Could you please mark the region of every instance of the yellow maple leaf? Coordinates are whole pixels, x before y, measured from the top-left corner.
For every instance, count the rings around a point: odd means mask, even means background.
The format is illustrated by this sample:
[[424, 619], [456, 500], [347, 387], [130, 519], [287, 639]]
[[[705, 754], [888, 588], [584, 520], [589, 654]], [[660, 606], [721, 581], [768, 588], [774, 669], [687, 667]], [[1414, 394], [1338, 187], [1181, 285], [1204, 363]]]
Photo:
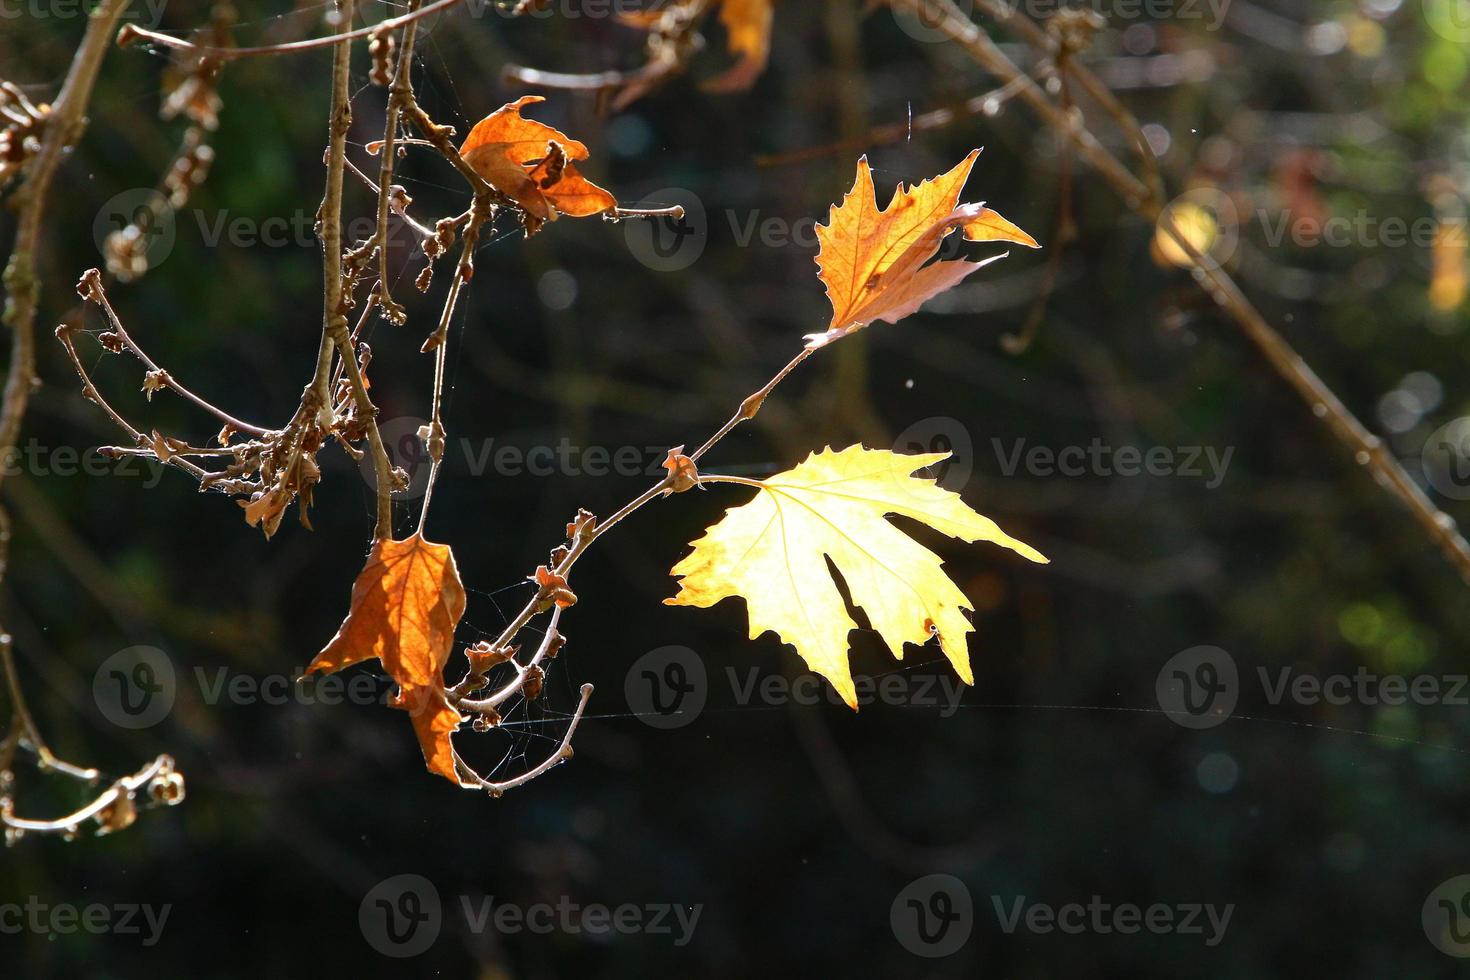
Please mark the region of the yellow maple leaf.
[[306, 670], [332, 672], [375, 657], [401, 688], [395, 706], [408, 710], [429, 770], [458, 784], [450, 738], [462, 719], [448, 702], [442, 674], [453, 645], [455, 629], [466, 608], [466, 596], [451, 549], [446, 545], [428, 542], [417, 533], [401, 541], [384, 539], [375, 542], [366, 564], [353, 586], [350, 610], [338, 632]]
[[746, 599], [752, 640], [769, 630], [792, 645], [810, 668], [828, 679], [851, 707], [857, 708], [856, 694], [848, 663], [848, 634], [855, 627], [825, 560], [829, 557], [847, 585], [853, 604], [865, 611], [872, 626], [899, 660], [905, 643], [923, 643], [937, 634], [944, 653], [965, 683], [974, 683], [965, 637], [973, 629], [963, 610], [972, 608], [965, 596], [943, 571], [939, 557], [884, 519], [891, 514], [909, 517], [962, 541], [993, 541], [1041, 564], [1049, 561], [1032, 547], [1005, 534], [994, 522], [972, 510], [956, 494], [912, 473], [948, 458], [948, 453], [906, 455], [854, 445], [843, 450], [817, 452], [793, 469], [764, 480], [754, 500], [734, 508], [692, 545], [694, 551], [671, 570], [681, 578], [679, 594], [664, 603], [708, 607], [729, 596]]
[[1033, 248], [1041, 247], [1030, 235], [983, 204], [958, 204], [961, 192], [979, 153], [976, 149], [951, 171], [910, 188], [900, 184], [886, 209], [878, 210], [871, 170], [866, 157], [859, 159], [856, 183], [840, 203], [832, 208], [827, 225], [817, 225], [819, 278], [825, 285], [834, 310], [827, 332], [809, 338], [809, 347], [821, 346], [878, 320], [894, 323], [918, 310], [928, 299], [952, 287], [999, 256], [980, 262], [953, 260], [930, 263], [945, 237], [957, 227], [970, 242], [1007, 241]]

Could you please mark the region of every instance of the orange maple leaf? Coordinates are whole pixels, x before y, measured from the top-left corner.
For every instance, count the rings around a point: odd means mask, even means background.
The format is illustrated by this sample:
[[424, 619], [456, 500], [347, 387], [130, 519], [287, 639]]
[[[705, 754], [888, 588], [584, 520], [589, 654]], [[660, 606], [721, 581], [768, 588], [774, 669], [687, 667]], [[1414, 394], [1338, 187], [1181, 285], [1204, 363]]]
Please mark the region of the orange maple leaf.
[[528, 214], [542, 221], [553, 220], [560, 214], [578, 217], [595, 216], [618, 206], [613, 195], [584, 178], [574, 163], [589, 158], [587, 147], [553, 127], [521, 116], [522, 107], [544, 101], [544, 97], [531, 95], [505, 105], [479, 122], [471, 131], [458, 152], [477, 173], [498, 190], [512, 198]]
[[832, 208], [827, 225], [817, 225], [819, 278], [824, 283], [834, 311], [827, 332], [809, 338], [808, 347], [821, 346], [878, 320], [894, 323], [918, 310], [928, 299], [952, 287], [999, 256], [983, 261], [947, 260], [926, 265], [952, 230], [958, 228], [969, 242], [1004, 241], [1040, 248], [1033, 238], [984, 204], [959, 204], [960, 193], [980, 152], [977, 148], [949, 172], [911, 188], [899, 185], [886, 209], [878, 210], [871, 170], [865, 156], [859, 160], [856, 182], [840, 204]]
[[383, 539], [375, 542], [365, 566], [354, 583], [350, 609], [337, 633], [306, 670], [332, 672], [376, 657], [401, 688], [393, 706], [408, 709], [429, 770], [457, 783], [450, 737], [463, 719], [448, 702], [442, 674], [454, 641], [454, 631], [466, 608], [466, 596], [450, 547], [429, 542], [416, 533], [403, 541]]

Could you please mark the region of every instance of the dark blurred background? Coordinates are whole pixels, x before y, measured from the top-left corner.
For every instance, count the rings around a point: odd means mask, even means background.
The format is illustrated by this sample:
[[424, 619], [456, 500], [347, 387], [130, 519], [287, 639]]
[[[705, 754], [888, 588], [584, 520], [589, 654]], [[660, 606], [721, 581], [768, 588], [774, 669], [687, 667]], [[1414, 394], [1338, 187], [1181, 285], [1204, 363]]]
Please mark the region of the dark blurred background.
[[[40, 389], [22, 435], [36, 447], [5, 485], [17, 532], [3, 605], [36, 716], [61, 756], [117, 775], [166, 750], [188, 778], [188, 799], [112, 837], [28, 838], [0, 855], [0, 903], [170, 907], [158, 937], [29, 929], [0, 935], [5, 976], [740, 976], [808, 970], [902, 976], [1454, 976], [1460, 964], [1430, 941], [1431, 892], [1470, 870], [1470, 724], [1456, 677], [1469, 670], [1467, 588], [1419, 527], [1342, 448], [1094, 172], [1073, 167], [1073, 240], [1056, 241], [1062, 174], [1057, 138], [1017, 103], [883, 145], [862, 145], [871, 128], [958, 103], [997, 85], [955, 47], [856, 0], [782, 0], [769, 68], [749, 94], [708, 95], [696, 85], [729, 65], [718, 25], [688, 75], [612, 116], [586, 94], [555, 93], [529, 113], [588, 143], [588, 174], [628, 204], [691, 203], [687, 227], [562, 219], [528, 241], [506, 222], [483, 245], [450, 336], [445, 414], [452, 444], [426, 533], [453, 546], [471, 598], [458, 640], [490, 639], [529, 595], [524, 582], [579, 506], [605, 516], [647, 485], [667, 446], [700, 443], [828, 317], [810, 228], [851, 185], [857, 155], [868, 151], [880, 189], [934, 175], [984, 145], [965, 200], [986, 199], [1048, 246], [1015, 252], [898, 326], [881, 324], [820, 352], [704, 468], [752, 475], [787, 468], [823, 445], [955, 449], [944, 484], [1053, 559], [1048, 567], [916, 529], [975, 603], [974, 685], [953, 708], [933, 702], [954, 676], [931, 646], [895, 662], [869, 634], [855, 634], [854, 673], [899, 682], [862, 711], [743, 692], [748, 678], [798, 678], [800, 661], [770, 635], [748, 642], [741, 602], [700, 610], [661, 606], [688, 542], [747, 494], [727, 486], [650, 505], [585, 556], [545, 694], [492, 734], [459, 736], [481, 767], [511, 777], [553, 751], [584, 681], [597, 686], [570, 763], [494, 801], [427, 774], [404, 716], [373, 704], [308, 704], [311, 684], [271, 705], [214, 688], [296, 676], [341, 622], [372, 531], [372, 489], [351, 459], [329, 447], [308, 531], [290, 514], [272, 541], [246, 525], [237, 504], [157, 467], [88, 475], [66, 460], [122, 438], [79, 388], [49, 328], [68, 313], [120, 194], [154, 186], [185, 126], [157, 118], [167, 56], [141, 48], [108, 53], [84, 141], [60, 173], [43, 265]], [[1463, 456], [1420, 464], [1442, 428], [1468, 413], [1463, 204], [1470, 168], [1465, 5], [1395, 1], [1229, 3], [1102, 6], [1109, 23], [1083, 55], [1145, 126], [1171, 195], [1196, 191], [1235, 216], [1221, 256], [1264, 313], [1454, 517], [1467, 514]], [[263, 425], [284, 425], [309, 377], [320, 326], [320, 254], [309, 230], [322, 190], [329, 54], [232, 63], [222, 76], [214, 172], [171, 223], [172, 244], [147, 276], [109, 291], [129, 330], [163, 366], [231, 412]], [[415, 79], [424, 107], [459, 131], [527, 90], [501, 83], [506, 63], [583, 73], [638, 65], [640, 33], [569, 0], [552, 17], [511, 20], [484, 3], [425, 21]], [[431, 360], [417, 352], [443, 301], [447, 265], [426, 298], [410, 286], [423, 261], [401, 227], [394, 256], [409, 326], [371, 325], [373, 391], [398, 447], [428, 413]], [[464, 915], [490, 895], [499, 904], [700, 908], [692, 934], [501, 930]], [[1003, 927], [1019, 897], [1028, 905], [1233, 906], [1224, 935]], [[45, 100], [62, 79], [84, 22], [45, 5], [0, 20], [0, 74]], [[162, 650], [177, 680], [172, 706], [155, 725], [122, 727], [99, 704], [108, 657], [141, 644]], [[1215, 727], [1189, 728], [1160, 707], [1165, 664], [1218, 646], [1236, 669], [1234, 714]], [[139, 367], [80, 336], [79, 349], [111, 401], [140, 425], [201, 441], [216, 427], [167, 393], [145, 402]], [[438, 936], [415, 959], [387, 956], [377, 896], [402, 909], [397, 875], [422, 875], [442, 902]], [[1339, 704], [1273, 694], [1277, 678], [1355, 676], [1433, 679], [1442, 695], [1396, 706], [1355, 690]], [[1091, 462], [1074, 476], [1013, 460], [1015, 451], [1089, 446], [1170, 450], [1160, 474], [1123, 475]], [[247, 0], [236, 7], [240, 44], [320, 33], [324, 5]], [[415, 150], [400, 168], [419, 221], [460, 212], [467, 197], [444, 161]], [[691, 651], [705, 706], [676, 722], [649, 712], [643, 671], [686, 656]], [[373, 173], [384, 101], [358, 48], [350, 159]], [[913, 927], [913, 907], [942, 913], [970, 896], [959, 949], [941, 957]], [[59, 813], [82, 798], [72, 785], [22, 773], [22, 810]], [[136, 22], [179, 34], [208, 21], [208, 4], [178, 0]], [[550, 473], [493, 462], [496, 448], [564, 447]], [[1454, 230], [1437, 246], [1378, 234], [1387, 220]], [[852, 141], [803, 162], [761, 166], [757, 158]], [[349, 181], [345, 213], [360, 224], [374, 198]], [[1001, 342], [1036, 316], [1035, 343], [1013, 356]], [[1084, 101], [1106, 145], [1126, 159], [1130, 149]], [[1309, 234], [1336, 218], [1357, 229], [1331, 244]], [[255, 243], [270, 218], [292, 224], [286, 242]], [[997, 25], [981, 21], [1025, 67], [1035, 60]], [[629, 446], [639, 462], [609, 473], [605, 457]], [[395, 531], [412, 531], [417, 504], [397, 507]]]

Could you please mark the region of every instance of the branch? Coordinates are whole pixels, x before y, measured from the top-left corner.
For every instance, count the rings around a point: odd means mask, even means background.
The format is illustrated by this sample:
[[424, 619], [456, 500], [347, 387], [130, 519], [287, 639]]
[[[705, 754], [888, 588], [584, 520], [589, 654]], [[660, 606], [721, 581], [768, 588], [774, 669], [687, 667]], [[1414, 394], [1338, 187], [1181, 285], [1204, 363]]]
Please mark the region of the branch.
[[[36, 261], [47, 196], [61, 161], [78, 142], [86, 126], [85, 113], [111, 33], [127, 5], [127, 0], [102, 0], [91, 12], [86, 30], [54, 105], [44, 119], [40, 149], [27, 165], [16, 198], [19, 214], [13, 247], [3, 277], [7, 300], [1, 320], [12, 330], [11, 356], [0, 412], [0, 454], [12, 451], [19, 436], [32, 389], [36, 386], [34, 336], [40, 289]], [[89, 783], [100, 776], [96, 770], [75, 766], [56, 757], [47, 746], [26, 704], [14, 658], [11, 637], [0, 628], [0, 665], [11, 713], [8, 733], [0, 744], [0, 821], [5, 827], [5, 843], [14, 844], [27, 832], [57, 832], [71, 836], [81, 820], [93, 818], [100, 822], [99, 834], [122, 828], [133, 822], [133, 793], [140, 785], [160, 786], [160, 797], [173, 804], [183, 798], [183, 778], [172, 771], [172, 760], [164, 755], [134, 776], [120, 780], [88, 805], [56, 821], [32, 820], [14, 817], [15, 778], [12, 768], [17, 750], [28, 749], [34, 753], [39, 771], [56, 772]], [[7, 572], [11, 529], [8, 514], [0, 507], [0, 582]], [[33, 108], [23, 96], [16, 102], [23, 108]]]
[[104, 0], [92, 13], [85, 35], [44, 127], [42, 147], [23, 177], [24, 182], [16, 197], [19, 213], [13, 248], [3, 276], [7, 300], [2, 320], [13, 331], [11, 357], [0, 412], [0, 449], [9, 450], [16, 443], [30, 394], [37, 381], [34, 375], [34, 326], [40, 291], [36, 270], [36, 259], [47, 196], [59, 163], [80, 138], [86, 127], [85, 112], [107, 46], [105, 41], [127, 5], [127, 0]]
[[[346, 43], [382, 32], [390, 32], [431, 14], [454, 7], [462, 0], [436, 0], [427, 6], [395, 18], [391, 18], [374, 25], [324, 37], [259, 47], [219, 47], [198, 45], [183, 39], [130, 24], [124, 26], [117, 36], [117, 44], [124, 48], [141, 40], [194, 55], [227, 61], [239, 58], [299, 53]], [[343, 17], [343, 22], [350, 23], [351, 17]]]
[[[1269, 325], [1220, 264], [1202, 253], [1178, 230], [1148, 186], [1119, 163], [1082, 124], [1080, 115], [1066, 113], [1032, 83], [1021, 88], [1021, 95], [1051, 127], [1071, 136], [1080, 151], [1116, 191], [1129, 209], [1158, 224], [1190, 258], [1195, 280], [1232, 318], [1275, 370], [1352, 453], [1354, 460], [1373, 474], [1378, 482], [1402, 503], [1466, 581], [1470, 584], [1470, 544], [1457, 530], [1454, 520], [1431, 501], [1382, 443], [1347, 408], [1275, 329]], [[888, 0], [892, 5], [918, 12], [969, 53], [983, 68], [1007, 82], [1022, 75], [1002, 51], [950, 0]], [[1137, 131], [1136, 120], [1116, 101], [1101, 100], [1129, 133]], [[1078, 73], [1079, 80], [1089, 78], [1102, 88], [1093, 76]], [[1092, 96], [1099, 96], [1089, 82], [1083, 81]], [[1030, 23], [1016, 14], [1017, 23]]]
[[926, 18], [925, 23], [933, 23], [953, 41], [961, 46], [982, 67], [1005, 83], [1018, 85], [1020, 97], [1058, 132], [1071, 138], [1082, 155], [1106, 178], [1118, 188], [1132, 209], [1151, 199], [1149, 189], [1109, 152], [1085, 126], [1080, 113], [1068, 113], [1054, 103], [1037, 84], [1018, 68], [992, 40], [949, 0], [887, 0], [895, 8], [910, 10]]
[[[375, 234], [379, 253], [379, 278], [376, 295], [379, 307], [391, 322], [402, 324], [406, 316], [404, 309], [392, 299], [389, 285], [388, 224], [400, 115], [412, 95], [411, 73], [417, 25], [417, 21], [410, 21], [405, 27], [389, 95], [382, 144]], [[418, 9], [421, 0], [409, 0], [408, 10], [410, 14]]]
[[[595, 541], [652, 500], [686, 488], [676, 486], [676, 473], [671, 469], [670, 474], [625, 504], [604, 521], [599, 522], [589, 513], [583, 511], [569, 528], [569, 541], [553, 554], [560, 557], [549, 570], [553, 580], [565, 581], [577, 560]], [[789, 375], [818, 348], [806, 347], [784, 366], [762, 387], [744, 399], [735, 414], [688, 459], [691, 466], [696, 459], [710, 450], [741, 422], [754, 417], [772, 390]], [[518, 634], [537, 613], [551, 607], [551, 592], [544, 584], [488, 647], [493, 650], [509, 650]], [[470, 688], [471, 674], [451, 690], [462, 693]]]
[[149, 374], [174, 391], [234, 429], [259, 437], [267, 436], [268, 430], [240, 420], [195, 394], [174, 378], [171, 373], [160, 368], [130, 336], [107, 298], [101, 282], [101, 274], [95, 267], [84, 274], [82, 282], [89, 289], [95, 290], [94, 298], [106, 315], [112, 330], [118, 338], [146, 367]]
[[573, 74], [543, 71], [525, 66], [509, 65], [502, 71], [505, 82], [532, 87], [569, 91], [590, 91], [602, 95], [616, 92], [611, 104], [612, 111], [621, 111], [640, 98], [686, 70], [689, 60], [704, 44], [698, 28], [715, 6], [712, 0], [677, 0], [657, 12], [649, 12], [653, 18], [644, 25], [649, 31], [645, 64], [629, 72], [612, 71], [592, 74]]
[[568, 728], [556, 751], [535, 767], [514, 778], [498, 782], [487, 780], [477, 774], [459, 755], [455, 749], [454, 759], [461, 778], [469, 781], [472, 787], [486, 789], [492, 797], [499, 797], [507, 790], [522, 786], [572, 757], [571, 741], [581, 721], [594, 687], [590, 684], [583, 684], [580, 690], [580, 700], [574, 711]]

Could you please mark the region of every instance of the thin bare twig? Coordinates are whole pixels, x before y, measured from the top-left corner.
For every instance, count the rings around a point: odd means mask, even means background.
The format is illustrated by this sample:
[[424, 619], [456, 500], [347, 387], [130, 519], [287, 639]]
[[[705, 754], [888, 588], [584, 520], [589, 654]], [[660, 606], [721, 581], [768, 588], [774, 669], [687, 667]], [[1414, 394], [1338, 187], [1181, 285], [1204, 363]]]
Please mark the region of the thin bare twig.
[[194, 393], [180, 382], [169, 372], [160, 368], [132, 338], [99, 285], [96, 295], [97, 301], [107, 317], [112, 331], [118, 338], [145, 366], [150, 374], [172, 390], [234, 429], [259, 437], [267, 435], [268, 430], [240, 420]]
[[472, 786], [486, 790], [493, 797], [498, 797], [508, 790], [524, 785], [573, 756], [571, 741], [584, 715], [586, 707], [593, 692], [593, 685], [589, 683], [581, 685], [579, 702], [573, 713], [570, 723], [556, 751], [536, 766], [513, 778], [499, 782], [483, 779], [454, 751], [454, 761], [462, 779], [472, 780]]
[[[41, 147], [25, 170], [16, 198], [19, 209], [16, 236], [3, 278], [7, 299], [2, 321], [12, 330], [11, 356], [0, 414], [0, 450], [11, 451], [19, 436], [35, 379], [35, 322], [40, 299], [37, 258], [48, 193], [62, 159], [78, 142], [86, 126], [85, 114], [112, 30], [127, 7], [127, 0], [102, 0], [91, 13], [85, 33], [43, 128]], [[103, 832], [130, 824], [132, 792], [144, 783], [152, 787], [161, 770], [145, 766], [134, 785], [127, 777], [77, 811], [56, 820], [36, 820], [14, 817], [14, 757], [19, 748], [34, 751], [40, 772], [57, 772], [90, 783], [99, 777], [97, 770], [75, 766], [56, 757], [46, 744], [25, 700], [10, 637], [0, 626], [0, 666], [11, 714], [8, 733], [0, 745], [0, 822], [4, 823], [6, 844], [17, 842], [26, 832], [73, 834], [80, 820], [99, 818]], [[8, 513], [0, 507], [0, 581], [7, 572], [11, 531]], [[172, 772], [172, 760], [162, 755], [155, 764], [167, 763], [170, 804], [182, 798], [182, 778]], [[22, 96], [19, 105], [31, 107]]]
[[[118, 33], [117, 42], [120, 47], [142, 41], [186, 52], [192, 55], [226, 61], [242, 58], [302, 53], [346, 43], [382, 32], [392, 31], [432, 14], [451, 8], [463, 0], [436, 0], [427, 6], [395, 18], [391, 18], [374, 25], [322, 37], [274, 45], [251, 47], [219, 47], [198, 45], [184, 39], [128, 24]], [[351, 17], [342, 17], [342, 23], [350, 23]]]

